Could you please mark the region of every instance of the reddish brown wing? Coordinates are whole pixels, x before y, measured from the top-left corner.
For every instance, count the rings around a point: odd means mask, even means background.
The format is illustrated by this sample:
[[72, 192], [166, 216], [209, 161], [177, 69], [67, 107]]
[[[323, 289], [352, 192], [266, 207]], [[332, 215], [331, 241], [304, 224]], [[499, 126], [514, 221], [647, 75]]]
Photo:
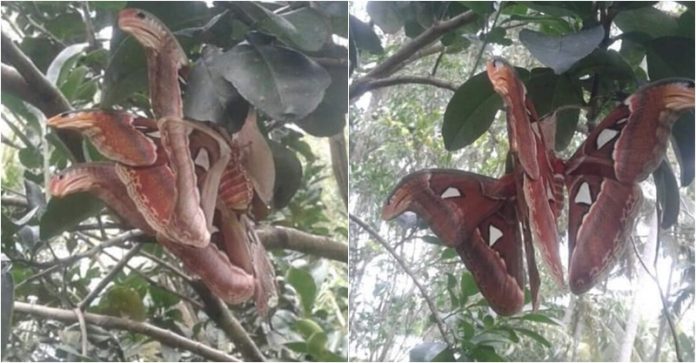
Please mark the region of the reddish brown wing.
[[501, 58], [495, 58], [487, 64], [487, 74], [496, 92], [502, 97], [507, 109], [508, 129], [511, 151], [518, 157], [522, 167], [529, 177], [535, 180], [539, 178], [540, 174], [537, 157], [537, 142], [532, 129], [529, 111], [535, 114], [531, 116], [536, 117], [533, 107], [527, 107], [532, 103], [527, 100], [525, 86], [519, 79], [513, 67]]
[[511, 199], [514, 195], [514, 178], [505, 178], [501, 181], [475, 174], [456, 170], [430, 169], [410, 174], [399, 183], [383, 208], [383, 219], [392, 219], [406, 211], [412, 211], [424, 218], [430, 227], [444, 243], [456, 249], [467, 267], [471, 271], [480, 290], [495, 311], [504, 315], [510, 315], [519, 311], [524, 303], [522, 256], [522, 244], [519, 232], [514, 203]]
[[516, 196], [527, 205], [518, 209], [518, 214], [527, 216], [532, 233], [545, 261], [557, 283], [563, 285], [563, 270], [558, 249], [559, 242], [556, 221], [562, 202], [562, 189], [556, 178], [550, 159], [553, 153], [545, 143], [536, 112], [532, 102], [527, 96], [525, 86], [518, 77], [513, 67], [503, 60], [495, 57], [487, 66], [487, 73], [495, 90], [502, 98], [507, 109], [508, 133], [511, 150], [516, 157], [515, 162], [516, 168], [520, 168], [524, 171], [522, 187]]
[[672, 125], [678, 118], [681, 112], [694, 109], [694, 80], [676, 79], [654, 82], [643, 87], [637, 91], [624, 102], [630, 111], [630, 115], [626, 127], [617, 138], [613, 156], [617, 180], [626, 183], [636, 182], [644, 180], [659, 166], [664, 156], [670, 135]]
[[694, 108], [694, 85], [692, 80], [668, 80], [648, 84], [637, 91], [613, 111], [597, 126], [567, 163], [566, 182], [569, 192], [569, 277], [571, 290], [577, 294], [586, 292], [612, 268], [626, 245], [626, 239], [632, 229], [642, 198], [641, 191], [637, 184], [653, 172], [663, 159], [671, 127], [680, 112]]
[[[80, 132], [91, 141], [94, 146], [105, 156], [110, 159], [131, 166], [143, 166], [152, 165], [157, 158], [156, 145], [145, 133], [149, 131], [156, 131], [156, 125], [154, 121], [137, 117], [122, 111], [80, 110], [79, 111], [67, 112], [54, 116], [47, 121], [48, 125], [54, 128], [75, 130]], [[152, 128], [148, 130], [145, 126], [149, 123]]]

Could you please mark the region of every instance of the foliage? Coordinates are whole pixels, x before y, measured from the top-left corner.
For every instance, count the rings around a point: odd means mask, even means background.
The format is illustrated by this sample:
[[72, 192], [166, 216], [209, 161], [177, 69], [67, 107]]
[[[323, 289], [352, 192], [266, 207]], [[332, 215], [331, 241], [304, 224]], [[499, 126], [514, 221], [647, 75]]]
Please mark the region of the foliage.
[[[615, 360], [630, 312], [632, 291], [624, 287], [641, 267], [630, 252], [608, 278], [608, 284], [623, 286], [617, 290], [601, 286], [578, 298], [556, 287], [542, 270], [542, 310], [531, 314], [531, 305], [514, 318], [494, 317], [478, 293], [462, 294], [462, 282], [467, 273], [454, 250], [442, 247], [421, 222], [406, 216], [389, 225], [379, 220], [385, 198], [401, 177], [427, 167], [457, 168], [495, 177], [502, 175], [508, 148], [504, 115], [499, 97], [494, 93], [482, 71], [486, 60], [500, 54], [516, 67], [540, 116], [555, 116], [557, 124], [555, 148], [561, 157], [569, 157], [591, 129], [613, 106], [645, 82], [675, 76], [693, 78], [693, 3], [573, 2], [368, 2], [366, 8], [351, 4], [351, 50], [355, 49], [350, 113], [351, 213], [372, 225], [393, 246], [435, 303], [437, 312], [431, 311], [410, 279], [372, 237], [355, 225], [351, 225], [350, 273], [351, 289], [351, 357], [360, 360], [537, 360]], [[678, 224], [659, 233], [663, 253], [658, 264], [676, 273], [669, 283], [660, 275], [663, 290], [667, 284], [687, 295], [666, 297], [669, 307], [687, 301], [691, 314], [682, 309], [673, 318], [693, 316], [693, 276], [683, 275], [693, 267], [693, 116], [690, 112], [675, 124], [672, 160], [674, 171], [656, 171], [654, 184], [646, 181], [644, 191], [648, 199], [638, 225], [646, 230], [646, 215], [658, 202], [664, 211], [663, 226], [672, 217]], [[633, 350], [642, 359], [675, 359], [675, 349], [669, 329], [659, 334], [665, 322], [659, 311], [645, 309]], [[435, 43], [419, 43], [419, 35], [438, 31], [438, 27], [471, 11], [462, 25], [439, 35]], [[406, 76], [425, 79], [426, 83], [369, 88], [370, 84]], [[431, 315], [436, 314], [448, 327], [448, 337], [441, 336]], [[523, 320], [526, 315], [561, 322], [551, 327], [533, 319]], [[459, 85], [452, 93], [432, 79]], [[694, 342], [691, 334], [679, 349], [685, 353]], [[679, 213], [679, 203], [688, 213]], [[643, 245], [635, 238], [638, 251]]]
[[[272, 146], [278, 174], [274, 204], [279, 208], [263, 223], [290, 226], [306, 232], [346, 241], [345, 214], [332, 177], [329, 157], [318, 147], [327, 140], [313, 138], [333, 135], [344, 130], [346, 106], [340, 90], [346, 88], [347, 49], [334, 43], [332, 36], [347, 37], [347, 4], [222, 3], [209, 6], [201, 2], [83, 2], [3, 2], [3, 34], [17, 39], [17, 45], [76, 108], [112, 107], [150, 116], [145, 59], [142, 48], [114, 24], [118, 11], [128, 6], [144, 9], [161, 19], [172, 30], [192, 62], [184, 89], [184, 105], [186, 118], [216, 122], [235, 132], [246, 115], [248, 101], [261, 112], [259, 125]], [[47, 199], [45, 183], [52, 172], [66, 168], [72, 157], [53, 132], [48, 134], [42, 124], [47, 116], [3, 88], [3, 161], [2, 252], [11, 258], [16, 300], [73, 310], [107, 274], [134, 243], [116, 243], [102, 251], [97, 245], [123, 231], [121, 226], [96, 198], [83, 194], [63, 199]], [[269, 320], [258, 317], [251, 303], [232, 307], [235, 316], [265, 355], [279, 360], [345, 360], [347, 352], [347, 276], [346, 265], [287, 250], [272, 251], [280, 288], [278, 303]], [[148, 238], [140, 238], [146, 245], [140, 255], [129, 262], [92, 304], [89, 311], [144, 321], [237, 356], [240, 348], [225, 333], [225, 328], [204, 315], [200, 299], [178, 273], [178, 262]], [[80, 354], [80, 326], [15, 314], [11, 331], [10, 346], [2, 351], [4, 360], [142, 360], [195, 361], [201, 357], [177, 347], [166, 347], [148, 337], [126, 331], [107, 331], [89, 325], [89, 347], [86, 358]], [[79, 145], [88, 161], [102, 158], [88, 142]], [[316, 325], [315, 334], [309, 334], [302, 324]], [[305, 286], [313, 286], [314, 296], [306, 298]]]

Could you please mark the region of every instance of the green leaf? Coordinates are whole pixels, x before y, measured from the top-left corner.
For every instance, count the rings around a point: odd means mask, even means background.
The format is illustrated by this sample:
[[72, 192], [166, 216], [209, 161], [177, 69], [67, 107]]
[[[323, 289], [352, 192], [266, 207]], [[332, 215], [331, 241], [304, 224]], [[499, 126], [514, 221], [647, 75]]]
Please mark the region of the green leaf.
[[94, 216], [103, 208], [103, 202], [87, 193], [77, 193], [61, 198], [51, 198], [46, 207], [45, 213], [41, 216], [39, 225], [40, 229], [40, 239], [45, 240], [51, 238], [63, 232], [71, 229], [87, 218]]
[[444, 244], [439, 238], [433, 235], [426, 235], [422, 237], [421, 236], [421, 240], [427, 243], [433, 244], [436, 245], [440, 245], [440, 246]]
[[682, 187], [690, 185], [694, 178], [694, 156], [695, 152], [694, 147], [694, 136], [696, 133], [695, 121], [693, 112], [689, 112], [682, 115], [675, 123], [672, 128], [672, 134], [673, 140], [672, 145], [680, 166], [680, 182]]
[[307, 341], [307, 347], [308, 353], [314, 356], [318, 357], [322, 356], [326, 349], [326, 345], [328, 340], [327, 334], [323, 332], [317, 332], [311, 335]]
[[317, 51], [323, 48], [326, 43], [330, 40], [331, 33], [329, 20], [318, 10], [310, 7], [302, 7], [279, 15], [267, 9], [263, 5], [252, 2], [239, 2], [236, 5], [255, 21], [257, 26], [261, 29], [276, 36], [288, 44], [306, 51]]
[[374, 23], [381, 28], [384, 33], [393, 34], [400, 30], [404, 23], [404, 22], [398, 11], [399, 4], [394, 2], [382, 1], [368, 1], [366, 8], [367, 12]]
[[302, 178], [303, 172], [302, 165], [295, 153], [275, 141], [269, 140], [267, 141], [273, 155], [276, 176], [275, 180], [273, 196], [273, 208], [280, 209], [288, 205], [293, 196], [296, 194], [302, 184]]
[[677, 37], [664, 37], [652, 40], [647, 46], [647, 55], [648, 73], [652, 81], [665, 78], [678, 77], [694, 78], [694, 70], [693, 61], [695, 53], [693, 39]]
[[614, 24], [625, 33], [634, 32], [642, 32], [654, 38], [676, 35], [678, 28], [677, 20], [664, 12], [652, 7], [642, 7], [637, 9], [622, 11], [614, 18]]
[[445, 111], [442, 132], [445, 148], [450, 151], [458, 150], [473, 143], [490, 127], [497, 112], [502, 106], [502, 100], [494, 91], [486, 73], [481, 72], [468, 80], [456, 90], [454, 95], [450, 100]]
[[226, 53], [227, 57], [224, 63], [217, 66], [224, 68], [224, 77], [233, 84], [240, 94], [249, 102], [276, 120], [294, 122], [302, 119], [315, 110], [318, 105], [324, 97], [325, 91], [332, 80], [326, 70], [304, 55], [291, 49], [271, 44], [262, 44], [254, 41], [255, 45], [246, 43], [237, 45], [230, 51]]
[[465, 298], [475, 295], [479, 291], [472, 274], [466, 271], [462, 273], [460, 284], [461, 295]]
[[596, 49], [596, 50], [575, 64], [567, 73], [571, 78], [580, 78], [587, 75], [599, 74], [601, 78], [612, 80], [622, 80], [626, 81], [635, 79], [632, 67], [627, 63], [619, 53], [613, 50]]
[[489, 43], [495, 43], [503, 45], [508, 46], [512, 44], [512, 40], [506, 37], [506, 30], [501, 27], [495, 27], [485, 34], [485, 41]]
[[551, 343], [545, 338], [539, 334], [531, 330], [524, 328], [515, 328], [516, 331], [531, 338], [541, 344], [547, 348], [551, 348]]
[[[354, 16], [349, 14], [349, 39], [358, 49], [362, 49], [374, 54], [380, 54], [384, 52], [384, 49], [382, 48], [381, 41], [377, 36], [371, 26], [363, 22]], [[356, 53], [351, 51], [351, 57]]]
[[492, 362], [496, 362], [505, 361], [505, 359], [496, 353], [494, 348], [490, 346], [486, 345], [476, 345], [470, 353], [471, 359], [472, 357], [475, 361]]
[[42, 167], [43, 157], [41, 151], [34, 147], [30, 147], [21, 149], [18, 153], [19, 160], [23, 166], [30, 169]]
[[441, 358], [448, 355], [453, 355], [451, 351], [447, 354], [447, 344], [437, 341], [435, 342], [427, 342], [421, 343], [412, 348], [409, 352], [409, 361], [414, 362], [427, 362], [436, 361], [433, 359], [444, 353], [445, 354]]
[[305, 315], [310, 316], [314, 302], [317, 292], [317, 287], [311, 274], [305, 270], [292, 267], [288, 271], [286, 275], [286, 279], [295, 289], [300, 297]]
[[555, 320], [543, 314], [537, 313], [529, 313], [518, 317], [518, 319], [532, 321], [547, 324], [555, 325], [560, 326], [561, 324]]
[[676, 223], [678, 219], [680, 204], [679, 188], [673, 172], [669, 164], [665, 158], [663, 160], [657, 169], [653, 173], [653, 177], [655, 182], [657, 193], [657, 199], [662, 211], [660, 227], [666, 229], [670, 227]]
[[[346, 67], [343, 65], [325, 66], [331, 78], [331, 82], [325, 93], [324, 97], [315, 110], [302, 120], [296, 122], [298, 126], [311, 135], [321, 137], [328, 136], [332, 136], [340, 132], [344, 129], [346, 122], [348, 91], [348, 75]], [[343, 59], [347, 58], [347, 48], [339, 47]]]
[[519, 39], [532, 54], [536, 58], [542, 63], [553, 69], [556, 74], [560, 74], [571, 68], [578, 61], [591, 53], [600, 44], [604, 37], [604, 30], [602, 26], [597, 26], [592, 28], [558, 37], [549, 36], [544, 34], [526, 29], [522, 30], [519, 35]]
[[295, 329], [300, 332], [303, 337], [308, 338], [317, 333], [323, 333], [323, 329], [316, 322], [311, 319], [298, 319], [295, 323]]
[[224, 78], [224, 69], [222, 65], [226, 60], [226, 55], [217, 48], [210, 46], [205, 48], [204, 52], [192, 67], [187, 80], [187, 90], [183, 100], [183, 108], [185, 117], [192, 120], [209, 121], [224, 126], [231, 134], [240, 130], [247, 115], [248, 103], [241, 96], [234, 86]]
[[120, 285], [114, 285], [104, 294], [95, 310], [99, 313], [117, 317], [126, 317], [138, 321], [144, 321], [146, 317], [146, 308], [140, 295], [133, 289], [128, 286]]

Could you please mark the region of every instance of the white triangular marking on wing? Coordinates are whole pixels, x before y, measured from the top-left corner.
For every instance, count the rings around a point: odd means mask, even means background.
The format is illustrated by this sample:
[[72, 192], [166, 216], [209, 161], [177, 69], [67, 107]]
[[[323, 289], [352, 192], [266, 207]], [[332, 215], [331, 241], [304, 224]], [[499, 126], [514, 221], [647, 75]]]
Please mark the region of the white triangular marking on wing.
[[456, 188], [452, 187], [448, 187], [441, 195], [441, 198], [444, 199], [456, 197], [460, 197], [461, 195], [460, 191]]
[[492, 247], [503, 235], [502, 231], [497, 228], [493, 225], [489, 225], [489, 245]]
[[201, 167], [205, 170], [207, 171], [210, 167], [209, 155], [206, 149], [202, 148], [196, 156], [195, 161], [194, 159], [194, 164]]
[[617, 125], [620, 125], [626, 122], [627, 122], [628, 118], [624, 118], [616, 122]]
[[596, 144], [598, 150], [599, 149], [618, 135], [619, 131], [614, 130], [610, 129], [606, 129], [601, 131], [597, 138], [597, 142], [596, 140], [597, 146]]
[[592, 201], [588, 183], [584, 181], [578, 190], [577, 194], [574, 200], [574, 203], [579, 204], [584, 204], [591, 205]]

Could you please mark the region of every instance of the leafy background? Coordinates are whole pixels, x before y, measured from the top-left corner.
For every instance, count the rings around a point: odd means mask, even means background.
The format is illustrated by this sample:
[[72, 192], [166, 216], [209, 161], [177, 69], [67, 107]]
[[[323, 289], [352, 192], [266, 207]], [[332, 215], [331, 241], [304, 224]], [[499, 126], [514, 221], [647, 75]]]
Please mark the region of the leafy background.
[[[554, 148], [562, 157], [569, 158], [594, 124], [644, 82], [678, 76], [694, 79], [694, 2], [355, 2], [350, 7], [351, 82], [350, 87], [350, 160], [351, 170], [350, 209], [350, 355], [354, 360], [479, 361], [516, 361], [693, 360], [694, 289], [693, 112], [687, 114], [673, 126], [674, 143], [668, 154], [672, 170], [662, 169], [642, 184], [645, 200], [631, 243], [652, 271], [656, 270], [665, 299], [664, 312], [655, 283], [640, 263], [632, 246], [605, 281], [579, 298], [555, 286], [542, 267], [541, 306], [537, 313], [528, 305], [514, 317], [496, 317], [476, 289], [472, 277], [453, 250], [442, 246], [422, 222], [408, 216], [386, 224], [379, 218], [384, 200], [401, 177], [427, 167], [457, 168], [495, 177], [503, 175], [508, 148], [503, 105], [483, 73], [485, 62], [497, 54], [517, 67], [540, 115], [555, 115], [558, 126]], [[655, 213], [658, 203], [663, 212], [658, 219]], [[675, 326], [671, 331], [665, 311]], [[558, 226], [568, 225], [563, 216]]]
[[[174, 33], [192, 62], [184, 88], [185, 117], [219, 123], [232, 131], [238, 130], [250, 103], [260, 111], [260, 129], [269, 139], [278, 174], [274, 197], [275, 212], [258, 226], [262, 231], [273, 232], [279, 227], [345, 251], [347, 235], [344, 199], [346, 170], [344, 137], [347, 79], [347, 3], [271, 3], [135, 2], [2, 2], [3, 59], [2, 126], [3, 161], [2, 198], [2, 251], [12, 263], [3, 267], [3, 308], [13, 292], [9, 277], [14, 279], [14, 300], [71, 310], [102, 282], [108, 283], [87, 310], [152, 324], [243, 359], [260, 359], [244, 348], [223, 317], [228, 307], [244, 335], [268, 358], [284, 360], [346, 360], [347, 350], [347, 258], [275, 248], [271, 251], [279, 286], [279, 299], [268, 320], [258, 317], [252, 303], [226, 307], [217, 312], [174, 259], [155, 243], [144, 243], [141, 251], [113, 276], [108, 275], [133, 246], [145, 241], [110, 241], [124, 229], [98, 200], [84, 195], [62, 199], [49, 199], [44, 185], [52, 172], [66, 168], [72, 156], [52, 131], [45, 130], [44, 119], [60, 111], [37, 90], [23, 93], [9, 86], [16, 59], [8, 56], [11, 40], [64, 96], [73, 108], [114, 107], [149, 116], [145, 54], [135, 40], [114, 26], [119, 9], [136, 6], [158, 16]], [[3, 315], [3, 360], [150, 360], [189, 361], [202, 359], [197, 353], [162, 343], [154, 337], [127, 330], [106, 330], [90, 324], [88, 351], [80, 350], [80, 326], [73, 322], [63, 322], [15, 312], [12, 323]], [[88, 142], [63, 138], [69, 149], [90, 160], [102, 158]]]

